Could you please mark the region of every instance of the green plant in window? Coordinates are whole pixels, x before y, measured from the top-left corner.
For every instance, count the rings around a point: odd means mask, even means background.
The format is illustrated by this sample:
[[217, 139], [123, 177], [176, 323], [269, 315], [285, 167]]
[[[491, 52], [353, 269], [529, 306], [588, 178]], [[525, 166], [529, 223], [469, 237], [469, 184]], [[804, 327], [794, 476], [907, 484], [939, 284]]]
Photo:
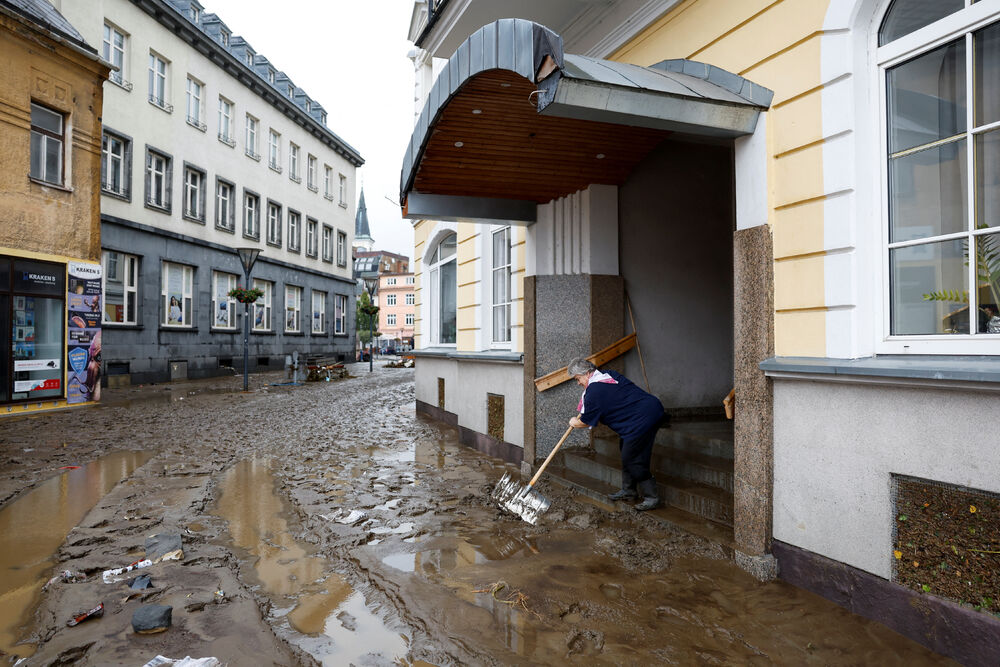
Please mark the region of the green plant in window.
[[[982, 235], [977, 238], [976, 249], [976, 283], [978, 287], [988, 287], [991, 293], [993, 306], [1000, 305], [1000, 246], [997, 242], [998, 237], [994, 235]], [[946, 289], [923, 294], [924, 301], [932, 301], [954, 303], [969, 303], [969, 294], [968, 290]], [[968, 240], [964, 240], [963, 245], [963, 251], [965, 258], [965, 266], [968, 266], [969, 259]], [[986, 228], [985, 224], [981, 223], [977, 226], [980, 230]], [[980, 306], [979, 311], [987, 312]]]

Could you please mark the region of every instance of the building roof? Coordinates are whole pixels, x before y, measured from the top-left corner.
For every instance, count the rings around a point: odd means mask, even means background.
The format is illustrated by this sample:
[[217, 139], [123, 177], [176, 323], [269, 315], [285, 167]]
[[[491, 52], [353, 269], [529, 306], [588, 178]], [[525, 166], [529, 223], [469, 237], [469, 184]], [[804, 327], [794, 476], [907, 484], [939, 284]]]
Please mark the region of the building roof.
[[0, 0], [0, 7], [5, 7], [49, 31], [72, 42], [77, 46], [95, 55], [97, 51], [85, 41], [83, 37], [67, 19], [46, 0]]
[[370, 234], [370, 230], [365, 201], [364, 191], [362, 186], [358, 207], [356, 214], [355, 229], [355, 240], [373, 240]]

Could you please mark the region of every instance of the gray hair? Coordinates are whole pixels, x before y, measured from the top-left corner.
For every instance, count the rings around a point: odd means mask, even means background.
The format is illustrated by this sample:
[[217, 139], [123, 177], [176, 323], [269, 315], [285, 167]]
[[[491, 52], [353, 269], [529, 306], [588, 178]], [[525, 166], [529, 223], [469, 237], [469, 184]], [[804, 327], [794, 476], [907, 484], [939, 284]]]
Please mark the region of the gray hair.
[[586, 375], [598, 369], [595, 365], [585, 358], [575, 358], [570, 361], [567, 367], [567, 371], [570, 376]]

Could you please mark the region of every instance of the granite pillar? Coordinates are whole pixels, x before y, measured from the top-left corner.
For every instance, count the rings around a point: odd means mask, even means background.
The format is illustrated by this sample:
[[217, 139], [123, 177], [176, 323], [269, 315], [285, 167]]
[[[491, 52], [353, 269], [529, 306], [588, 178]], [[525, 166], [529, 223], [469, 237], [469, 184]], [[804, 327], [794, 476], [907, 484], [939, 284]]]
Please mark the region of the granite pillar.
[[766, 224], [734, 232], [734, 380], [736, 397], [734, 463], [734, 520], [735, 561], [759, 580], [770, 580], [777, 576], [776, 562], [771, 554], [773, 503], [773, 391], [771, 382], [759, 367], [760, 362], [774, 355], [773, 259], [771, 231]]

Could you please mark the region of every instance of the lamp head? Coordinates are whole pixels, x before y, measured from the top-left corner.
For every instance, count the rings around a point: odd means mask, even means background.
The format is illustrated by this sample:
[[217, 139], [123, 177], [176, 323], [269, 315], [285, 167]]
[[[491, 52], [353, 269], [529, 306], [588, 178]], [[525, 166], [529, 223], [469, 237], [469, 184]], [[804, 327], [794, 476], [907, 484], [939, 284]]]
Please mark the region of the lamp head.
[[371, 297], [373, 296], [377, 288], [378, 284], [378, 275], [372, 276], [367, 276], [363, 278], [365, 285], [366, 289]]
[[250, 247], [241, 247], [235, 249], [239, 257], [245, 273], [249, 274], [251, 271], [258, 257], [261, 253], [261, 249]]

